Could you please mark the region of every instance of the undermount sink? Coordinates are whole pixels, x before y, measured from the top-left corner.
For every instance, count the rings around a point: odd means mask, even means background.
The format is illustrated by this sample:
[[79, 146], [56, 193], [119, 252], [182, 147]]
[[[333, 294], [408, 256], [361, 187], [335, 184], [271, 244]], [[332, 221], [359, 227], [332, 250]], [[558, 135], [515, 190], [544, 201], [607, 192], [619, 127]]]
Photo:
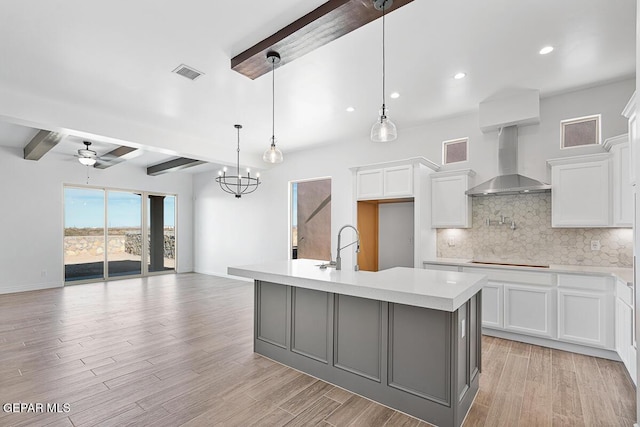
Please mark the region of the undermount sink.
[[543, 268], [549, 268], [549, 265], [538, 264], [534, 264], [512, 263], [497, 262], [481, 261], [476, 261], [474, 260], [470, 263], [475, 264], [491, 265], [508, 266], [526, 267]]

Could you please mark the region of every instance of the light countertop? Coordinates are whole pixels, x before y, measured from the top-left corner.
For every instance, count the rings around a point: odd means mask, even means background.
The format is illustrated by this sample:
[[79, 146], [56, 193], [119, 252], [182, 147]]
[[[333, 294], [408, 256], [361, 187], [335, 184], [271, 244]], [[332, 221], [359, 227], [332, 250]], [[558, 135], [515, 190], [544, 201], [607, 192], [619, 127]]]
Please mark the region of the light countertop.
[[317, 266], [324, 261], [300, 259], [302, 260], [285, 260], [264, 264], [233, 267], [228, 267], [228, 274], [243, 277], [309, 289], [409, 305], [446, 311], [455, 311], [480, 290], [487, 281], [486, 275], [397, 267], [377, 272], [353, 271], [351, 266], [346, 266], [343, 270], [337, 271], [333, 268], [321, 269]]
[[572, 265], [560, 265], [552, 264], [547, 268], [519, 266], [484, 264], [472, 263], [469, 259], [446, 258], [436, 258], [436, 259], [424, 261], [425, 264], [451, 265], [455, 266], [479, 268], [486, 268], [531, 271], [555, 273], [577, 274], [601, 276], [613, 276], [627, 283], [630, 287], [633, 282], [633, 268], [611, 267]]

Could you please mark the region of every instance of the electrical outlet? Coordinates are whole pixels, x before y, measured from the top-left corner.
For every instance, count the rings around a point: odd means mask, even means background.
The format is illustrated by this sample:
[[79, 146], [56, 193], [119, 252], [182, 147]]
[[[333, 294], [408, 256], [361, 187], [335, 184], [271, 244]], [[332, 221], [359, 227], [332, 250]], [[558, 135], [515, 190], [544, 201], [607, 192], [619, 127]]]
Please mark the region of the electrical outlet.
[[601, 245], [599, 240], [591, 240], [591, 250], [594, 251], [598, 251], [601, 249]]
[[41, 277], [46, 277], [47, 275], [47, 270], [41, 270]]
[[451, 237], [448, 240], [448, 246], [453, 247], [457, 244], [456, 243], [455, 238]]

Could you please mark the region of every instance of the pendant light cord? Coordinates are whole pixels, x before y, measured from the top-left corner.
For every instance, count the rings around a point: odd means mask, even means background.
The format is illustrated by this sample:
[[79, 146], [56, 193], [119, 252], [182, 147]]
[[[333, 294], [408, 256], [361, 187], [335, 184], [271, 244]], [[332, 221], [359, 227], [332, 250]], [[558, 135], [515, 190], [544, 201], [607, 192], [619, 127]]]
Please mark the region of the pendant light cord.
[[271, 145], [274, 146], [275, 144], [275, 61], [276, 57], [272, 57], [274, 58], [271, 58], [272, 64], [272, 134]]
[[237, 131], [237, 176], [240, 177], [240, 162], [239, 158], [240, 156], [239, 137], [240, 129], [238, 126]]
[[385, 89], [386, 91], [385, 84], [385, 14], [386, 4], [387, 0], [383, 0], [382, 11], [382, 24], [383, 28], [382, 35], [382, 60], [383, 64], [382, 69], [382, 115], [381, 120], [385, 115]]

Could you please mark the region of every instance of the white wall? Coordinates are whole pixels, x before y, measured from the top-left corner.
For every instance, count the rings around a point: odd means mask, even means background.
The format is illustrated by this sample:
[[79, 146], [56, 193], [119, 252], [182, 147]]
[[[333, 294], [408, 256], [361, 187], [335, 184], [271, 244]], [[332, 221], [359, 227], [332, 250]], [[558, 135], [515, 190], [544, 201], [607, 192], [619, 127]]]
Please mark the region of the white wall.
[[410, 267], [415, 267], [414, 262], [414, 202], [407, 202], [405, 203], [395, 203], [379, 204], [379, 230], [378, 269], [382, 270], [397, 266]]
[[[453, 166], [449, 165], [445, 169], [471, 168], [475, 170], [477, 184], [497, 174], [497, 132], [483, 134], [479, 129], [477, 112], [429, 123], [418, 127], [404, 128], [400, 119], [396, 118], [400, 136], [397, 141], [385, 144], [376, 144], [369, 142], [369, 129], [361, 129], [361, 138], [292, 153], [287, 153], [286, 140], [279, 143], [285, 154], [285, 161], [262, 174], [264, 183], [256, 192], [238, 199], [221, 191], [215, 182], [216, 173], [202, 173], [194, 177], [195, 252], [194, 267], [196, 271], [213, 274], [225, 274], [228, 266], [258, 263], [287, 258], [288, 254], [289, 223], [288, 184], [291, 181], [330, 176], [332, 180], [332, 248], [335, 248], [337, 232], [342, 225], [355, 222], [353, 199], [354, 195], [352, 175], [348, 168], [373, 163], [423, 156], [437, 163], [441, 163], [441, 143], [445, 140], [466, 136], [470, 138], [470, 161]], [[587, 153], [602, 150], [601, 147], [578, 148], [567, 152], [560, 152], [560, 120], [591, 114], [602, 114], [602, 139], [628, 132], [626, 121], [620, 114], [635, 88], [635, 78], [548, 98], [541, 100], [541, 123], [520, 128], [519, 150], [521, 174], [547, 181], [546, 159]], [[351, 250], [343, 257], [343, 263], [351, 263]]]
[[[63, 253], [63, 184], [87, 185], [87, 169], [74, 158], [49, 153], [39, 161], [31, 161], [22, 159], [22, 149], [3, 146], [0, 140], [0, 240], [0, 293], [14, 292], [62, 286], [64, 282]], [[178, 219], [177, 230], [178, 262], [177, 271], [182, 272], [193, 271], [193, 232], [192, 175], [183, 173], [170, 174], [153, 177], [147, 176], [144, 168], [122, 164], [103, 170], [90, 168], [89, 185], [126, 189], [178, 194]]]

